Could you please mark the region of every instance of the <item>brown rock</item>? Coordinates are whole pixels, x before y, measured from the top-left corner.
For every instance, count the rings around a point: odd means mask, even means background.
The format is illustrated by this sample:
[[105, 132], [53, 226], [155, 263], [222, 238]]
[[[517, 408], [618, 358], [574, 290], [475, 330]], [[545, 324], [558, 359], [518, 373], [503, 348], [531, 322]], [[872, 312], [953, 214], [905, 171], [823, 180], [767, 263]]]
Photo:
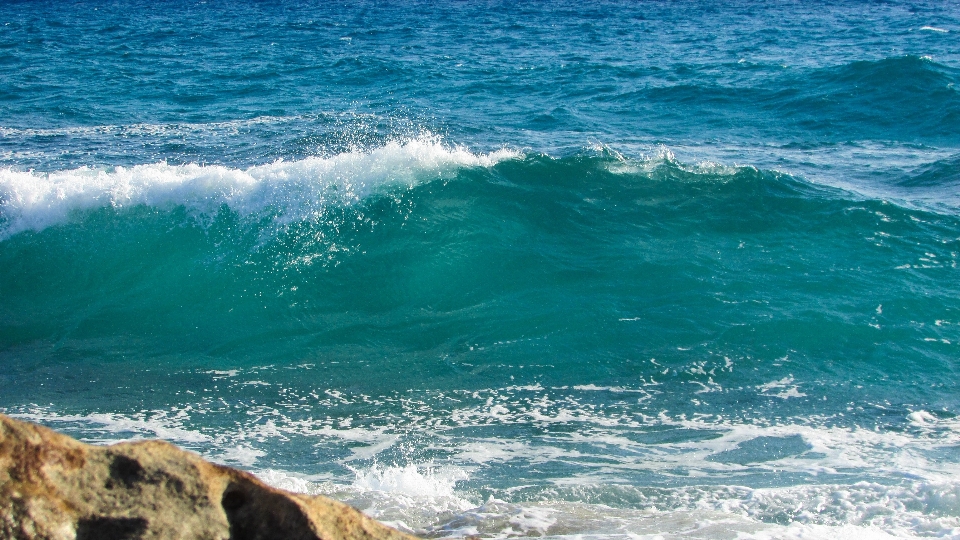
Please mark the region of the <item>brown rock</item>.
[[90, 446], [46, 428], [0, 415], [0, 539], [101, 540], [164, 539], [305, 540], [416, 540], [410, 536], [379, 523], [347, 505], [325, 498], [290, 493], [269, 487], [250, 474], [204, 461], [198, 456], [161, 441], [122, 443], [104, 447]]

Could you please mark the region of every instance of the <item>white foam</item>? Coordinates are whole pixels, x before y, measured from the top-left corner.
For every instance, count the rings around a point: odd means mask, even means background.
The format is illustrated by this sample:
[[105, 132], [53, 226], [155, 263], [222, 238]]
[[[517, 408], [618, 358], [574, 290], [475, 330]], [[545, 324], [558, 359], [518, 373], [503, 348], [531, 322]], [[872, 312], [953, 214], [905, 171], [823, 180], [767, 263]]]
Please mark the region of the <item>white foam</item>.
[[399, 466], [381, 466], [376, 464], [367, 469], [354, 469], [355, 475], [353, 483], [348, 486], [330, 484], [326, 487], [327, 493], [365, 511], [377, 519], [401, 530], [421, 534], [436, 523], [438, 517], [460, 514], [476, 505], [458, 495], [455, 489], [457, 483], [468, 479], [466, 472], [458, 467], [410, 464]]
[[[772, 381], [758, 386], [762, 394], [777, 397], [783, 399], [805, 397], [807, 394], [800, 392], [798, 386], [793, 384], [794, 378], [791, 376], [776, 381]], [[773, 393], [774, 390], [780, 390], [779, 392]]]
[[277, 488], [296, 493], [309, 494], [313, 495], [321, 492], [314, 478], [306, 478], [288, 473], [284, 471], [273, 469], [265, 469], [255, 473], [258, 478], [269, 485]]
[[547, 507], [528, 507], [510, 518], [509, 521], [515, 530], [519, 530], [523, 536], [545, 536], [548, 530], [558, 522], [557, 512], [555, 509]]
[[[335, 450], [319, 468], [325, 477], [268, 470], [257, 473], [270, 484], [299, 492], [332, 495], [405, 530], [432, 537], [480, 534], [486, 537], [539, 536], [562, 538], [790, 538], [869, 538], [960, 537], [960, 466], [954, 454], [960, 443], [960, 419], [934, 411], [903, 411], [895, 430], [837, 424], [834, 417], [807, 416], [773, 422], [715, 415], [624, 412], [632, 388], [583, 385], [550, 389], [541, 385], [373, 396], [329, 389], [313, 391], [317, 416], [306, 418], [272, 406], [252, 405], [227, 429], [208, 436], [190, 427], [205, 423], [201, 416], [213, 411], [214, 398], [191, 409], [124, 414], [60, 415], [46, 408], [20, 412], [19, 416], [54, 423], [83, 424], [82, 431], [130, 438], [161, 433], [195, 441], [193, 446], [210, 458], [250, 466], [273, 448], [290, 443]], [[516, 481], [484, 486], [503, 501], [483, 502], [484, 481], [493, 470], [497, 479], [506, 470], [517, 472]], [[385, 467], [383, 460], [423, 453], [440, 457], [442, 465], [411, 461]], [[767, 397], [795, 387], [797, 383], [787, 376], [761, 386]], [[530, 436], [516, 437], [517, 429], [464, 431], [463, 427], [518, 426]], [[367, 419], [355, 408], [364, 403], [383, 415]], [[558, 471], [546, 481], [526, 473], [537, 469]], [[243, 389], [244, 376], [225, 378], [221, 384]], [[785, 475], [773, 484], [755, 478]], [[615, 401], [596, 400], [611, 391]], [[631, 510], [604, 505], [635, 505]], [[285, 395], [281, 384], [269, 388]]]
[[224, 448], [220, 454], [215, 456], [209, 456], [211, 460], [226, 463], [235, 463], [247, 467], [254, 465], [258, 459], [267, 455], [265, 451], [257, 449], [247, 445], [242, 445]]
[[236, 169], [215, 165], [171, 165], [160, 163], [105, 169], [81, 168], [44, 174], [0, 168], [0, 215], [3, 219], [0, 240], [27, 229], [37, 231], [67, 221], [74, 212], [108, 207], [121, 208], [142, 205], [161, 208], [185, 207], [195, 215], [213, 216], [224, 205], [244, 216], [268, 214], [281, 224], [318, 218], [328, 206], [353, 204], [384, 188], [409, 187], [425, 181], [451, 177], [458, 169], [466, 167], [487, 167], [520, 155], [508, 149], [486, 154], [475, 154], [462, 147], [449, 147], [436, 138], [424, 137], [403, 142], [395, 141], [367, 152], [352, 151], [326, 158], [314, 157], [292, 162], [280, 161], [247, 169]]
[[632, 389], [620, 386], [599, 386], [592, 384], [586, 385], [576, 385], [572, 387], [576, 390], [585, 391], [607, 391], [613, 393], [646, 393], [646, 391], [642, 389]]
[[[890, 486], [863, 482], [851, 486], [807, 485], [758, 489], [730, 486], [692, 486], [664, 489], [656, 497], [657, 505], [641, 509], [621, 508], [596, 503], [548, 500], [513, 503], [492, 497], [478, 506], [459, 496], [450, 483], [433, 481], [427, 467], [412, 466], [377, 468], [357, 473], [356, 483], [346, 486], [271, 470], [256, 473], [260, 478], [274, 486], [302, 493], [321, 494], [341, 499], [394, 526], [425, 536], [461, 537], [478, 534], [490, 538], [533, 537], [575, 539], [699, 538], [778, 539], [874, 539], [938, 537], [960, 538], [960, 522], [955, 516], [958, 487], [943, 485]], [[787, 515], [793, 516], [786, 524], [780, 521]], [[571, 489], [582, 489], [572, 482]]]
[[467, 474], [460, 469], [452, 467], [435, 467], [428, 465], [383, 466], [375, 465], [365, 471], [357, 470], [353, 486], [364, 489], [392, 493], [399, 493], [415, 497], [435, 498], [440, 497], [456, 497], [455, 490], [455, 483], [469, 479]]
[[918, 410], [911, 413], [907, 415], [908, 420], [914, 425], [925, 426], [937, 420], [935, 416], [928, 412], [923, 410]]
[[[678, 160], [672, 149], [662, 145], [656, 146], [653, 151], [642, 155], [639, 159], [631, 159], [605, 145], [600, 144], [589, 147], [590, 149], [615, 158], [617, 162], [607, 165], [606, 169], [613, 174], [651, 174], [663, 165], [671, 165], [689, 173], [706, 177], [728, 177], [733, 176], [745, 170], [756, 171], [756, 167], [729, 165], [710, 160], [701, 160], [691, 164], [685, 163]], [[636, 318], [623, 318], [619, 321], [628, 321], [637, 320]]]
[[[301, 493], [322, 494], [344, 500], [373, 516], [405, 530], [429, 537], [461, 537], [479, 534], [489, 538], [538, 537], [573, 539], [701, 538], [776, 539], [873, 539], [938, 537], [960, 539], [960, 520], [957, 515], [960, 486], [953, 484], [930, 484], [919, 482], [898, 485], [864, 482], [848, 485], [802, 485], [754, 489], [738, 486], [682, 486], [659, 490], [644, 508], [622, 508], [596, 503], [557, 500], [557, 492], [549, 488], [544, 499], [513, 503], [492, 497], [478, 506], [458, 492], [450, 478], [466, 478], [454, 469], [444, 479], [428, 466], [407, 465], [358, 471], [354, 484], [347, 486], [272, 470], [257, 472], [259, 477], [272, 485]], [[584, 484], [572, 480], [554, 485], [582, 497]], [[586, 489], [645, 490], [646, 486], [598, 485]]]
[[937, 27], [929, 26], [924, 26], [919, 29], [919, 30], [924, 31], [931, 31], [939, 33], [947, 33], [950, 31], [949, 30]]
[[210, 437], [198, 431], [182, 427], [182, 416], [164, 411], [154, 411], [137, 415], [133, 417], [111, 413], [94, 413], [86, 415], [62, 415], [50, 410], [41, 408], [34, 408], [26, 412], [11, 412], [9, 416], [41, 423], [65, 423], [84, 424], [100, 434], [125, 435], [121, 437], [101, 437], [94, 439], [86, 439], [90, 442], [106, 444], [122, 440], [133, 440], [145, 438], [156, 438], [183, 443], [204, 443], [212, 441]]

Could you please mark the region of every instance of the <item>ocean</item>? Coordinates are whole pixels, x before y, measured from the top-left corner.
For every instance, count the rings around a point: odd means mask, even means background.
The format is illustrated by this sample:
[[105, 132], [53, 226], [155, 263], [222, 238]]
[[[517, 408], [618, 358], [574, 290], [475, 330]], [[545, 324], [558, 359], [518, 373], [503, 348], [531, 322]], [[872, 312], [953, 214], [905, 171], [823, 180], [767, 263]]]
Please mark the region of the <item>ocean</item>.
[[395, 527], [428, 538], [549, 538], [566, 540], [960, 538], [960, 74], [960, 5], [957, 1], [795, 2], [462, 1], [322, 2], [49, 0], [0, 2], [0, 411], [97, 444], [161, 437], [214, 461], [246, 469], [274, 486], [340, 499]]

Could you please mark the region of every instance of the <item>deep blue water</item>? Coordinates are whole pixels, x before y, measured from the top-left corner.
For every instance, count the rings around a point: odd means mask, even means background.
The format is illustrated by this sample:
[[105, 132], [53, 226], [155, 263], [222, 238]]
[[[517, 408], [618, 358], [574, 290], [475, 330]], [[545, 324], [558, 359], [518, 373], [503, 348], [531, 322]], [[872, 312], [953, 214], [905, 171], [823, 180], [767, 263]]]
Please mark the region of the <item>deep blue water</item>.
[[404, 530], [427, 536], [643, 538], [960, 538], [960, 149], [960, 6], [956, 2], [684, 3], [580, 2], [436, 3], [132, 2], [8, 2], [0, 4], [0, 410], [97, 443], [157, 436], [255, 473], [277, 486], [340, 498]]

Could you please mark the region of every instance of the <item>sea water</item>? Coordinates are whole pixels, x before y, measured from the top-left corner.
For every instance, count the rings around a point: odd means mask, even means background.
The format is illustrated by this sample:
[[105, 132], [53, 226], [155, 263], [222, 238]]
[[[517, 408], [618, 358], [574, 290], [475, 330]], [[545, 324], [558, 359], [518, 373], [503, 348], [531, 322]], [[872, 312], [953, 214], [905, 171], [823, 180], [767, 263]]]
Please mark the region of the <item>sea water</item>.
[[341, 499], [396, 527], [425, 537], [680, 538], [960, 538], [960, 6], [955, 2], [338, 2], [103, 1], [0, 3], [0, 410], [97, 444], [160, 437], [281, 487]]

